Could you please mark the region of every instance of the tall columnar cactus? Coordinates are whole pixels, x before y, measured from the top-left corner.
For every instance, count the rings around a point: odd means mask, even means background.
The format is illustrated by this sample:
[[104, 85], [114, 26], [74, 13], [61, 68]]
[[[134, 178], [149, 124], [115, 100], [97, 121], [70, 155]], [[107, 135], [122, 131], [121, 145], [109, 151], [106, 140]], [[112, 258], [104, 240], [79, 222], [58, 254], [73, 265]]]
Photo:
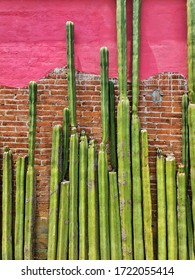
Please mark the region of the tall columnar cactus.
[[88, 142], [87, 137], [84, 130], [81, 133], [79, 149], [79, 259], [82, 260], [86, 260], [88, 257], [88, 248], [87, 241], [88, 243], [87, 234], [87, 188], [88, 182], [87, 178], [88, 168]]
[[185, 176], [184, 165], [180, 164], [178, 169], [177, 178], [177, 191], [178, 189], [177, 198], [177, 206], [178, 226], [178, 251], [179, 259], [182, 260], [187, 260], [187, 224], [186, 205], [186, 180]]
[[99, 249], [99, 222], [98, 203], [98, 199], [97, 178], [97, 161], [96, 148], [95, 141], [94, 139], [90, 141], [88, 151], [88, 256], [89, 260], [98, 260], [100, 256]]
[[189, 90], [190, 102], [194, 104], [195, 102], [195, 84], [194, 59], [194, 51], [195, 45], [194, 47], [195, 35], [195, 20], [194, 16], [195, 14], [195, 8], [194, 1], [192, 0], [187, 0], [187, 30], [188, 50], [188, 86]]
[[109, 172], [109, 214], [110, 220], [109, 218], [110, 232], [110, 239], [111, 259], [114, 260], [122, 260], [122, 248], [121, 231], [120, 218], [119, 197], [117, 181], [117, 173], [115, 172]]
[[158, 149], [157, 152], [156, 168], [157, 186], [157, 240], [158, 244], [157, 249], [158, 260], [166, 260], [167, 258], [167, 236], [166, 231], [167, 233], [166, 212], [166, 187], [165, 166], [165, 160], [163, 155], [162, 154], [160, 149]]
[[70, 220], [69, 227], [69, 259], [72, 260], [78, 260], [79, 255], [78, 254], [79, 245], [78, 242], [78, 189], [78, 136], [76, 130], [76, 128], [74, 127], [71, 134], [70, 141], [70, 160], [69, 169], [70, 191], [70, 197], [69, 218], [69, 222]]
[[188, 95], [185, 93], [182, 97], [182, 162], [184, 165], [185, 174], [186, 180], [186, 189], [188, 188], [189, 162], [189, 137], [188, 120]]
[[116, 129], [115, 110], [115, 98], [114, 87], [114, 83], [111, 81], [109, 81], [109, 130], [110, 148], [110, 161], [113, 171], [116, 171], [117, 169], [117, 148], [116, 133]]
[[117, 145], [118, 167], [118, 179], [120, 199], [121, 230], [122, 234], [122, 243], [123, 259], [133, 259], [132, 236], [132, 219], [131, 186], [131, 182], [130, 149], [130, 130], [129, 107], [129, 102], [127, 94], [127, 56], [126, 21], [126, 0], [117, 0], [117, 35], [118, 57], [118, 75], [120, 95], [120, 99], [118, 104], [117, 113]]
[[[189, 142], [190, 160], [190, 178], [192, 194], [192, 210], [193, 222], [195, 225], [195, 147], [195, 136], [194, 138], [195, 132], [195, 104], [190, 103], [188, 107], [188, 115], [189, 133]], [[194, 228], [194, 239], [195, 237], [195, 226]]]
[[148, 260], [153, 260], [154, 258], [153, 240], [152, 221], [152, 203], [150, 185], [150, 175], [148, 157], [148, 135], [147, 130], [143, 129], [142, 131], [141, 129], [141, 156], [142, 168], [143, 188], [143, 210], [144, 226], [144, 230], [145, 250], [145, 258]]
[[28, 161], [28, 165], [26, 177], [26, 187], [25, 210], [25, 223], [24, 230], [25, 234], [24, 239], [24, 258], [27, 260], [31, 260], [33, 257], [33, 232], [34, 219], [35, 197], [35, 170], [34, 165], [35, 151], [36, 129], [36, 114], [37, 92], [37, 84], [33, 81], [29, 83], [29, 134]]
[[132, 162], [132, 172], [133, 194], [133, 215], [134, 253], [134, 259], [144, 259], [144, 254], [143, 231], [142, 194], [141, 168], [140, 145], [140, 123], [138, 115], [139, 85], [139, 69], [140, 35], [140, 20], [141, 0], [133, 0], [133, 24], [132, 53], [132, 109], [131, 132], [131, 140]]
[[109, 80], [108, 75], [109, 55], [108, 50], [106, 47], [102, 47], [100, 50], [100, 54], [101, 82], [101, 104], [102, 124], [102, 142], [106, 144], [108, 142], [109, 136]]
[[26, 169], [27, 157], [20, 157], [20, 155], [17, 159], [16, 164], [16, 187], [15, 208], [15, 224], [14, 245], [14, 259], [17, 260], [23, 260], [24, 258], [24, 222], [25, 192]]
[[10, 150], [6, 146], [3, 156], [3, 175], [2, 196], [2, 260], [12, 260], [13, 258], [13, 254], [12, 233], [12, 154]]
[[188, 194], [187, 197], [186, 206], [187, 210], [186, 208], [187, 216], [187, 231], [188, 247], [188, 254], [189, 260], [193, 260], [195, 259], [194, 248], [194, 243], [193, 228], [192, 211], [190, 198]]
[[67, 62], [67, 66], [68, 86], [68, 97], [69, 103], [70, 117], [70, 121], [71, 127], [75, 127], [76, 125], [76, 86], [75, 75], [74, 56], [74, 24], [70, 21], [69, 20], [66, 24], [66, 48]]
[[103, 143], [100, 144], [100, 149], [98, 159], [98, 180], [99, 202], [99, 207], [100, 229], [100, 256], [101, 260], [109, 260], [110, 258], [110, 241], [109, 222], [109, 199], [108, 194], [109, 196], [108, 190], [109, 192], [108, 173], [108, 165], [107, 160], [106, 145]]
[[58, 229], [57, 249], [57, 260], [67, 260], [68, 256], [68, 241], [69, 231], [68, 233], [69, 227], [69, 188], [70, 182], [68, 181], [62, 181], [60, 185], [60, 199], [59, 210]]
[[70, 112], [68, 108], [64, 108], [63, 113], [63, 163], [62, 161], [63, 166], [62, 173], [63, 173], [62, 177], [65, 178], [66, 175], [68, 170], [69, 152], [69, 130], [70, 116]]
[[48, 240], [48, 248], [47, 259], [50, 260], [54, 260], [56, 259], [57, 247], [57, 235], [58, 219], [59, 189], [59, 185], [61, 181], [61, 166], [60, 162], [62, 157], [62, 126], [60, 125], [56, 125], [53, 127], [52, 136], [52, 145], [51, 166], [50, 188], [50, 194], [49, 215], [49, 219]]
[[168, 255], [168, 259], [171, 260], [176, 260], [178, 257], [178, 250], [177, 229], [177, 209], [176, 182], [176, 166], [175, 157], [170, 155], [171, 156], [167, 156], [166, 161], [166, 188], [167, 208], [167, 239]]

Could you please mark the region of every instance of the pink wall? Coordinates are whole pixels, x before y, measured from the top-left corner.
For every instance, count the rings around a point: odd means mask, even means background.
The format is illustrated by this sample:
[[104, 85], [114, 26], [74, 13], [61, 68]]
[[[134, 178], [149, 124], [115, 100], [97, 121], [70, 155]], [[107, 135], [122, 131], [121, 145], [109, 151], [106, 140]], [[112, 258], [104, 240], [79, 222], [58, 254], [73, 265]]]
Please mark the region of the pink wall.
[[[101, 46], [108, 46], [110, 54], [110, 77], [117, 77], [117, 58], [116, 39], [115, 16], [115, 0], [34, 0], [0, 0], [0, 84], [16, 87], [21, 87], [27, 85], [30, 80], [38, 80], [56, 67], [60, 67], [66, 65], [65, 45], [65, 24], [69, 19], [75, 23], [75, 57], [76, 69], [83, 72], [99, 74], [99, 50]], [[186, 32], [186, 0], [143, 0], [141, 26], [141, 79], [145, 79], [154, 74], [167, 71], [179, 72], [187, 77], [187, 55]], [[127, 1], [128, 5], [127, 11], [128, 15], [128, 51], [129, 79], [130, 77], [130, 57], [131, 35], [131, 1]]]

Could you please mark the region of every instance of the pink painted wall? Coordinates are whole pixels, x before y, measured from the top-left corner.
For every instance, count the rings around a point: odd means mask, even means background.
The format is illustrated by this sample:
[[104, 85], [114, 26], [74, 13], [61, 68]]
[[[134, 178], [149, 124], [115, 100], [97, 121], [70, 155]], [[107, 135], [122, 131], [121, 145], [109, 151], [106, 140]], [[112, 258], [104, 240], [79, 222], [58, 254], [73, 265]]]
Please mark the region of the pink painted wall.
[[[99, 74], [99, 48], [106, 45], [109, 49], [110, 55], [110, 77], [117, 77], [117, 56], [116, 39], [115, 16], [115, 0], [20, 0], [0, 0], [0, 84], [16, 87], [21, 87], [27, 85], [30, 80], [38, 80], [56, 67], [60, 67], [66, 65], [65, 45], [65, 23], [69, 20], [73, 21], [75, 25], [75, 57], [76, 69], [83, 72]], [[186, 32], [186, 0], [143, 0], [141, 26], [141, 63], [140, 68], [142, 80], [154, 74], [167, 71], [179, 72], [187, 77], [187, 55]], [[127, 13], [128, 21], [128, 52], [129, 80], [130, 78], [131, 17], [131, 1], [127, 1], [128, 3]]]

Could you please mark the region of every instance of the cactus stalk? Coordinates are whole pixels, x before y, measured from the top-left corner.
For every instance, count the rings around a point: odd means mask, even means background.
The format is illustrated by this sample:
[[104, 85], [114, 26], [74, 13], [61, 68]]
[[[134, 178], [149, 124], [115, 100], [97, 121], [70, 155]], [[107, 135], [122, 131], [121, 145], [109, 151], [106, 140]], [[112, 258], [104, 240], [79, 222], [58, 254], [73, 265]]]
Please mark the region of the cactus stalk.
[[168, 156], [166, 159], [166, 188], [167, 208], [167, 236], [168, 256], [168, 260], [177, 260], [178, 256], [178, 251], [177, 230], [177, 215], [176, 186], [176, 168], [175, 157], [173, 156]]
[[29, 140], [28, 161], [28, 165], [26, 177], [26, 187], [25, 210], [25, 223], [24, 230], [25, 234], [24, 239], [24, 258], [25, 260], [29, 260], [33, 259], [33, 235], [34, 219], [35, 197], [35, 172], [34, 163], [35, 151], [36, 129], [36, 114], [37, 92], [37, 84], [33, 81], [29, 83]]
[[70, 112], [68, 108], [64, 108], [63, 113], [63, 172], [62, 178], [65, 178], [66, 175], [68, 170], [69, 152], [69, 125], [70, 119], [69, 121], [70, 113]]
[[121, 231], [120, 218], [119, 197], [117, 181], [117, 173], [115, 172], [109, 172], [109, 205], [110, 225], [110, 238], [111, 260], [122, 260], [122, 250]]
[[87, 260], [88, 256], [88, 250], [87, 241], [88, 243], [87, 234], [87, 187], [88, 179], [87, 181], [88, 163], [88, 144], [87, 137], [84, 130], [81, 133], [79, 151], [79, 260]]
[[116, 171], [117, 167], [117, 150], [116, 133], [116, 129], [115, 110], [115, 98], [114, 87], [114, 83], [111, 81], [109, 81], [109, 120], [109, 130], [110, 148], [110, 160], [113, 172], [114, 171]]
[[12, 154], [10, 150], [6, 146], [3, 156], [3, 176], [2, 197], [2, 260], [12, 260], [13, 258], [13, 254], [12, 233]]
[[109, 86], [108, 69], [109, 61], [108, 63], [109, 57], [108, 49], [106, 47], [102, 47], [100, 50], [100, 54], [101, 82], [101, 104], [102, 124], [102, 142], [106, 144], [108, 142], [109, 136]]
[[177, 196], [177, 206], [178, 226], [178, 254], [179, 260], [187, 260], [187, 225], [186, 206], [186, 180], [185, 176], [184, 165], [180, 164], [178, 168], [177, 179], [177, 187], [178, 191]]
[[143, 210], [144, 226], [145, 256], [146, 260], [153, 260], [154, 258], [153, 241], [152, 220], [152, 203], [150, 185], [150, 175], [148, 157], [148, 135], [147, 130], [142, 129], [144, 130], [141, 130], [141, 154], [142, 170], [142, 174], [143, 182], [142, 180], [143, 186]]
[[182, 162], [184, 166], [186, 182], [186, 191], [188, 187], [189, 167], [189, 137], [188, 120], [188, 95], [186, 94], [185, 93], [182, 97]]
[[100, 256], [101, 260], [109, 260], [110, 258], [110, 242], [109, 221], [109, 195], [108, 190], [109, 192], [108, 179], [108, 167], [107, 158], [106, 147], [104, 143], [100, 143], [100, 149], [98, 159], [98, 179], [99, 203], [99, 207], [100, 229]]
[[157, 152], [156, 168], [157, 186], [157, 235], [158, 243], [157, 250], [158, 260], [166, 260], [167, 258], [167, 236], [166, 231], [167, 233], [166, 213], [166, 187], [165, 166], [165, 162], [164, 157], [161, 153], [161, 150], [158, 149]]
[[14, 246], [14, 259], [17, 260], [23, 260], [24, 258], [24, 223], [25, 195], [25, 189], [26, 169], [27, 157], [18, 157], [16, 163], [16, 188], [15, 209], [15, 225]]
[[52, 136], [52, 145], [51, 166], [50, 188], [50, 194], [49, 215], [49, 219], [48, 240], [48, 252], [47, 259], [50, 260], [54, 260], [56, 259], [57, 249], [57, 229], [58, 223], [59, 193], [59, 185], [61, 181], [61, 164], [60, 164], [62, 153], [62, 129], [61, 125], [56, 125], [53, 127]]
[[97, 178], [97, 164], [96, 147], [94, 139], [90, 141], [88, 151], [88, 256], [89, 260], [98, 260], [99, 258], [99, 226], [98, 199]]
[[67, 260], [68, 248], [68, 243], [69, 217], [69, 188], [70, 182], [68, 181], [62, 181], [60, 185], [60, 198], [59, 211], [58, 230], [57, 250], [57, 260]]
[[69, 259], [72, 260], [78, 260], [79, 255], [78, 254], [79, 247], [78, 242], [78, 136], [76, 130], [76, 128], [72, 128], [72, 133], [70, 139], [70, 160], [69, 169], [70, 191], [70, 198], [69, 219], [70, 222], [69, 225]]
[[68, 86], [68, 97], [69, 103], [70, 117], [70, 121], [71, 127], [76, 127], [76, 86], [75, 75], [74, 56], [74, 24], [70, 21], [69, 20], [66, 24], [66, 48], [67, 62], [67, 66]]
[[188, 252], [189, 260], [195, 260], [194, 247], [195, 249], [194, 244], [193, 227], [192, 212], [191, 203], [189, 195], [187, 195], [186, 208], [187, 206], [187, 231], [188, 247]]
[[130, 172], [131, 174], [130, 165], [130, 139], [129, 108], [129, 101], [127, 98], [119, 101], [118, 105], [117, 114], [117, 143], [118, 165], [118, 180], [120, 199], [120, 209], [121, 223], [122, 243], [123, 259], [128, 260], [133, 258], [132, 239], [132, 218], [131, 185], [131, 181]]

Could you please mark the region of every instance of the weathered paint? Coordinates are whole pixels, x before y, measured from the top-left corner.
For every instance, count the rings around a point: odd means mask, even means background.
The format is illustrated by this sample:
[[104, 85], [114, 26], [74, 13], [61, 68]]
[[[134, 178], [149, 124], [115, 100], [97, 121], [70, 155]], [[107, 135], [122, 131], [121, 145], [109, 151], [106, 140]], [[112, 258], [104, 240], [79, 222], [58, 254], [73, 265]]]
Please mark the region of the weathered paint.
[[[55, 68], [66, 65], [65, 45], [65, 23], [69, 20], [73, 21], [75, 25], [75, 57], [76, 69], [83, 72], [98, 74], [100, 73], [99, 60], [99, 48], [106, 45], [109, 49], [110, 73], [110, 77], [117, 77], [117, 60], [115, 16], [115, 0], [54, 0], [19, 0], [0, 0], [0, 84], [16, 87], [21, 87], [27, 85], [30, 80], [38, 80]], [[154, 74], [167, 71], [178, 72], [187, 77], [187, 54], [186, 31], [186, 0], [144, 0], [142, 8], [141, 33], [141, 79], [145, 79]], [[127, 11], [128, 15], [128, 53], [129, 79], [130, 77], [131, 16], [131, 1], [127, 1], [128, 5]]]

